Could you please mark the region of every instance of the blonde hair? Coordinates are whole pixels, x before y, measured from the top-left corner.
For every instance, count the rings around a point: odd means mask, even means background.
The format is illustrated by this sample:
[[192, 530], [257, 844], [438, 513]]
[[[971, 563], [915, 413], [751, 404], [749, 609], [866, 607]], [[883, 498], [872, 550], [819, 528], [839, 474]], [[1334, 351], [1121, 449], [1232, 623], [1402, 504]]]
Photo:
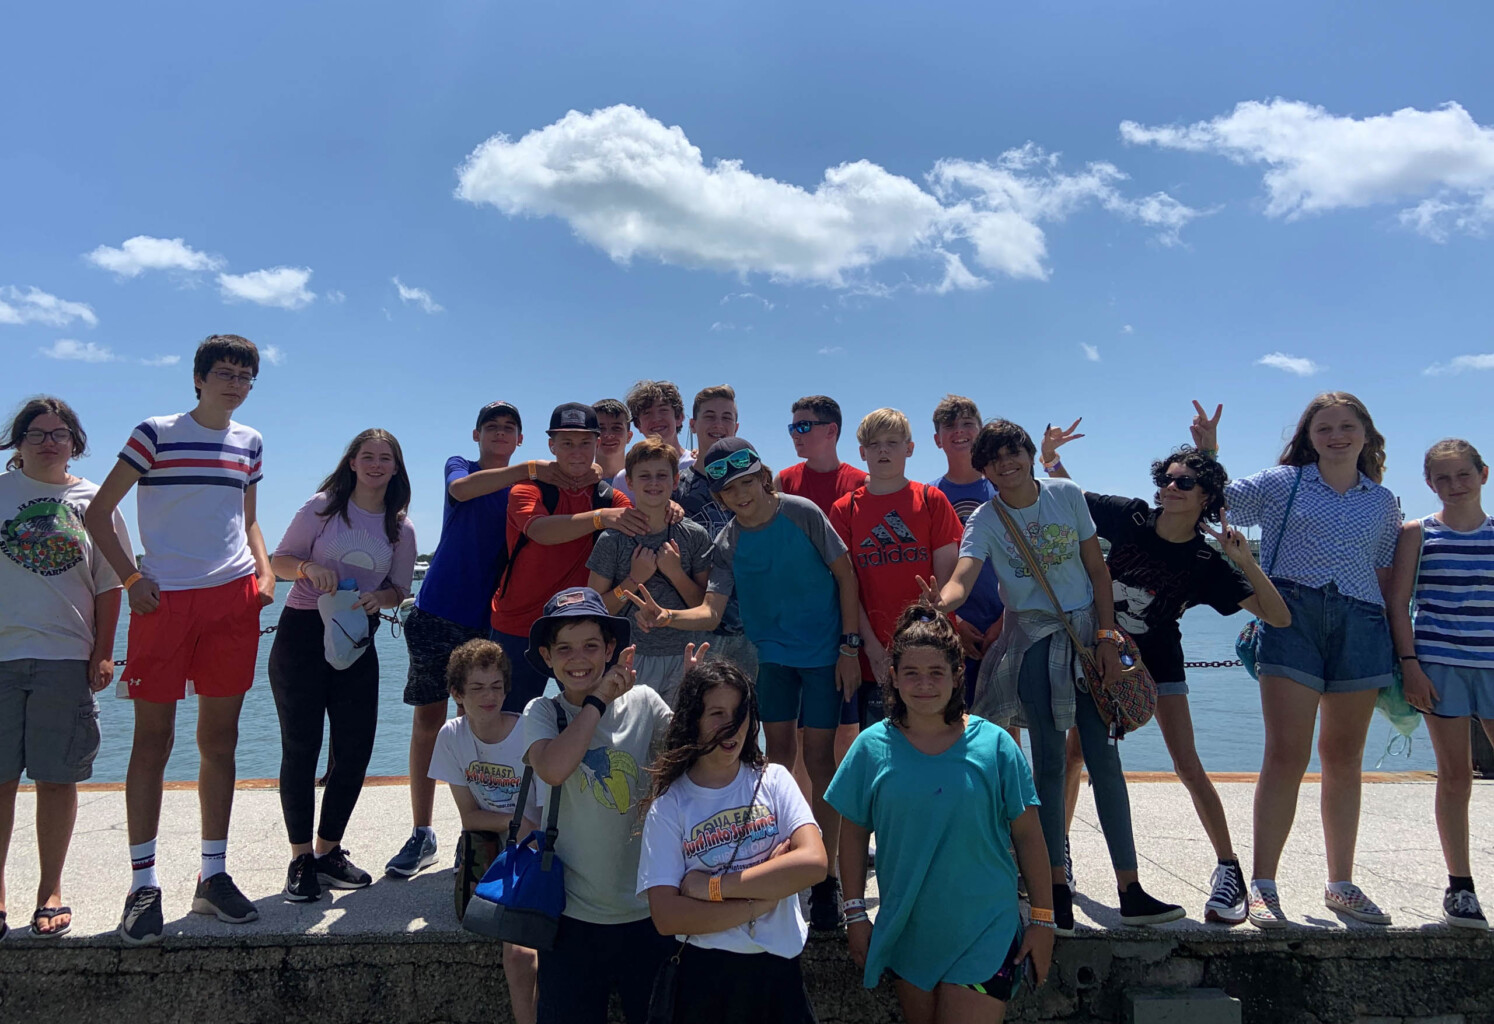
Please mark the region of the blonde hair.
[[890, 408], [880, 408], [866, 415], [857, 427], [856, 436], [859, 444], [866, 445], [874, 438], [883, 433], [900, 433], [902, 440], [911, 440], [911, 426], [905, 414], [898, 410]]

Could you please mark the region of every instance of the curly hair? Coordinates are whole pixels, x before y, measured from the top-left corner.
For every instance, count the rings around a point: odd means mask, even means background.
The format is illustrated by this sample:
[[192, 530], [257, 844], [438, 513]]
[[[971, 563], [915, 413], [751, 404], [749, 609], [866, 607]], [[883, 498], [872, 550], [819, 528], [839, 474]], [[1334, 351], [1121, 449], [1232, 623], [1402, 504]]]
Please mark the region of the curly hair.
[[897, 621], [889, 648], [891, 670], [887, 678], [881, 681], [887, 717], [900, 726], [906, 727], [908, 708], [894, 683], [903, 655], [915, 647], [931, 648], [942, 654], [948, 662], [953, 685], [950, 698], [943, 711], [943, 719], [948, 725], [958, 721], [966, 709], [964, 697], [964, 656], [957, 633], [949, 619], [926, 604], [915, 602], [904, 609]]
[[495, 669], [501, 676], [506, 694], [511, 678], [511, 666], [506, 653], [500, 645], [487, 639], [475, 638], [464, 643], [452, 651], [448, 661], [446, 676], [448, 691], [458, 699], [464, 696], [466, 683], [469, 675], [473, 670]]
[[[648, 770], [654, 781], [654, 789], [647, 803], [662, 795], [702, 757], [716, 750], [722, 742], [730, 738], [747, 722], [747, 728], [738, 759], [754, 768], [762, 769], [767, 762], [759, 744], [761, 722], [754, 687], [750, 678], [731, 661], [718, 659], [699, 664], [685, 673], [677, 697], [677, 705], [667, 735], [665, 745]], [[740, 703], [731, 723], [702, 743], [699, 735], [706, 695], [722, 685], [736, 691], [740, 697]], [[645, 807], [640, 810], [640, 815], [647, 813]]]
[[1348, 406], [1360, 421], [1365, 433], [1365, 443], [1357, 462], [1358, 470], [1377, 484], [1382, 481], [1386, 464], [1385, 437], [1376, 429], [1365, 404], [1352, 393], [1339, 391], [1321, 393], [1312, 400], [1304, 411], [1291, 438], [1279, 458], [1279, 465], [1300, 467], [1316, 463], [1319, 456], [1310, 438], [1311, 422], [1320, 411], [1338, 406]]
[[984, 472], [987, 465], [996, 461], [1004, 449], [1024, 450], [1030, 457], [1035, 457], [1037, 449], [1028, 432], [1018, 424], [1004, 419], [992, 419], [982, 427], [973, 444], [971, 454], [972, 467], [978, 472]]
[[[1205, 495], [1205, 501], [1200, 516], [1200, 521], [1219, 523], [1221, 510], [1225, 508], [1225, 488], [1230, 479], [1223, 466], [1217, 460], [1191, 445], [1184, 445], [1176, 448], [1166, 456], [1153, 461], [1151, 465], [1152, 478], [1159, 491], [1167, 486], [1167, 469], [1174, 464], [1182, 465], [1193, 473]], [[1155, 503], [1160, 505], [1160, 493]]]

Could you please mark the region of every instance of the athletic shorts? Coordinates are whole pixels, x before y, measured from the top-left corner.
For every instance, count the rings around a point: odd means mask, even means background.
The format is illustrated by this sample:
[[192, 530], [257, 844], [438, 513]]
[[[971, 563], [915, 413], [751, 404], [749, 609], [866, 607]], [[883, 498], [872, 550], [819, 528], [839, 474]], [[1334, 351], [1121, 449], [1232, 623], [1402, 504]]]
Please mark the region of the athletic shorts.
[[840, 690], [836, 683], [836, 666], [801, 668], [762, 662], [758, 668], [757, 695], [762, 722], [770, 723], [799, 721], [804, 728], [835, 729], [840, 723], [843, 703]]
[[1434, 716], [1451, 718], [1476, 717], [1485, 722], [1494, 721], [1494, 670], [1442, 664], [1422, 661], [1421, 666], [1439, 696], [1432, 706]]
[[671, 709], [675, 709], [684, 670], [684, 655], [639, 655], [635, 654], [634, 667], [636, 674], [636, 683], [650, 687], [662, 697]]
[[409, 655], [407, 680], [403, 695], [404, 703], [411, 706], [445, 703], [449, 696], [446, 673], [451, 652], [471, 639], [487, 639], [489, 629], [468, 627], [423, 611], [417, 605], [411, 611], [403, 628]]
[[1394, 660], [1389, 630], [1383, 607], [1342, 594], [1333, 582], [1319, 589], [1288, 580], [1276, 580], [1276, 585], [1293, 617], [1289, 627], [1262, 626], [1257, 651], [1257, 675], [1286, 677], [1323, 695], [1383, 688], [1392, 685]]
[[707, 660], [722, 658], [732, 661], [751, 680], [755, 681], [758, 675], [759, 663], [756, 647], [742, 632], [728, 634], [718, 633], [710, 635], [707, 653]]
[[224, 697], [241, 695], [251, 688], [255, 673], [260, 627], [260, 602], [254, 574], [215, 587], [160, 592], [160, 604], [153, 613], [130, 615], [126, 660], [119, 676], [118, 695], [151, 703], [173, 703], [189, 695]]
[[[1001, 966], [987, 979], [978, 983], [950, 983], [957, 987], [969, 989], [1002, 1002], [1008, 1002], [1017, 988], [1022, 982], [1025, 965], [1017, 965], [1015, 958], [1021, 947], [1022, 934], [1020, 930], [1012, 943]], [[899, 977], [896, 972], [889, 969], [888, 973], [892, 974], [895, 978]]]
[[88, 662], [81, 660], [18, 659], [0, 662], [0, 783], [18, 779], [24, 771], [33, 782], [68, 784], [88, 780], [100, 743], [97, 702], [88, 684]]

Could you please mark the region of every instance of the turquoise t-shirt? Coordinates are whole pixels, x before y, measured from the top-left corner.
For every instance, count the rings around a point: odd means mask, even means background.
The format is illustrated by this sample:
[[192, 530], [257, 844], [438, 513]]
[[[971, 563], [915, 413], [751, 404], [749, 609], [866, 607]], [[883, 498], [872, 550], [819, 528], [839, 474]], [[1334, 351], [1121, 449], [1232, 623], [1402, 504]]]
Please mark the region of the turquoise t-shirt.
[[930, 992], [938, 983], [975, 984], [988, 980], [1003, 964], [1019, 927], [1016, 866], [1010, 852], [1010, 822], [1039, 802], [1025, 756], [1004, 729], [971, 714], [964, 735], [943, 753], [933, 757], [917, 750], [891, 721], [881, 722], [858, 734], [824, 796], [844, 818], [873, 831], [877, 839], [877, 872], [880, 900], [863, 980], [865, 987], [875, 988], [885, 968], [919, 988]]

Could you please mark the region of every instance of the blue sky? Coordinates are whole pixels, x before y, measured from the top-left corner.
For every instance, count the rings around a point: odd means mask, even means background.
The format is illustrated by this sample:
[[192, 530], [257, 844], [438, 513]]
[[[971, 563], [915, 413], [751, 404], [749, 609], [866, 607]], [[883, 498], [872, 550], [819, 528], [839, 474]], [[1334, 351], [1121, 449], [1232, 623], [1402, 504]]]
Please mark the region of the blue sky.
[[785, 5], [443, 4], [27, 6], [10, 12], [0, 54], [0, 92], [9, 98], [0, 153], [0, 337], [7, 408], [36, 391], [62, 394], [80, 410], [94, 449], [75, 469], [98, 481], [136, 421], [190, 406], [190, 352], [210, 332], [240, 332], [275, 354], [241, 416], [267, 439], [261, 514], [271, 543], [358, 429], [383, 425], [400, 436], [417, 485], [412, 512], [425, 551], [436, 543], [441, 462], [468, 450], [474, 410], [495, 397], [516, 401], [529, 423], [521, 458], [545, 455], [543, 424], [554, 403], [621, 395], [637, 377], [673, 378], [686, 394], [724, 380], [738, 388], [744, 433], [776, 467], [793, 458], [785, 428], [792, 398], [817, 391], [838, 397], [850, 422], [882, 404], [904, 409], [915, 423], [914, 476], [938, 475], [928, 413], [951, 390], [1032, 429], [1084, 415], [1087, 434], [1065, 461], [1088, 488], [1145, 495], [1148, 459], [1185, 438], [1191, 398], [1224, 403], [1223, 460], [1237, 476], [1268, 465], [1307, 399], [1325, 388], [1358, 392], [1389, 439], [1389, 483], [1413, 515], [1431, 510], [1419, 458], [1432, 440], [1455, 433], [1489, 449], [1494, 205], [1494, 76], [1483, 48], [1494, 21], [1487, 4], [1323, 5], [1045, 4], [858, 5], [854, 10]]

